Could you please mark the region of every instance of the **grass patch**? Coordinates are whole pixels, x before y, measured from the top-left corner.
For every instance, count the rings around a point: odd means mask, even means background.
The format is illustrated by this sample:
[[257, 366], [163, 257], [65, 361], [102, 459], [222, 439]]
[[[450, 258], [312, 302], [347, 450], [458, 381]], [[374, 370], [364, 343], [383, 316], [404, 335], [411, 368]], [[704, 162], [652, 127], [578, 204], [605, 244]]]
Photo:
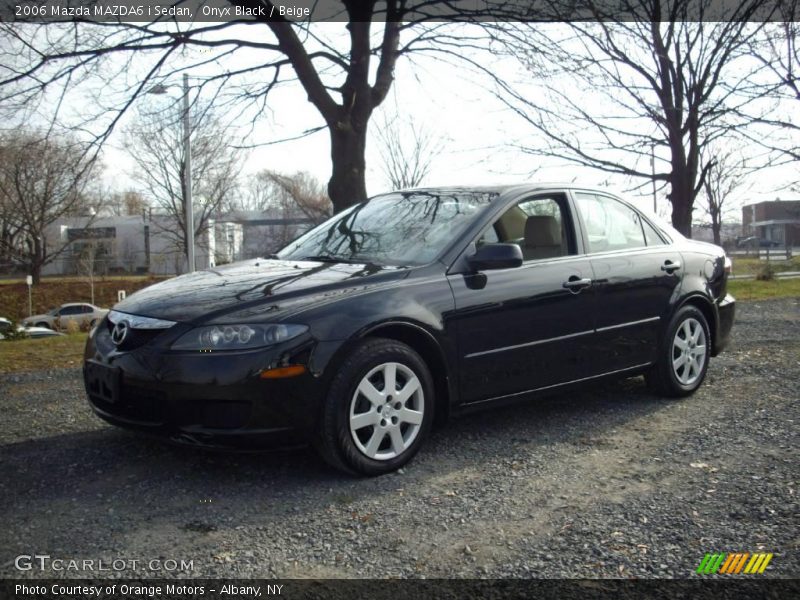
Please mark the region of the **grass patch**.
[[14, 341], [0, 341], [0, 374], [66, 368], [78, 368], [82, 365], [83, 353], [87, 338], [87, 333], [78, 333], [70, 335], [36, 339], [26, 339]]
[[769, 281], [747, 280], [728, 280], [727, 289], [737, 300], [745, 301], [754, 300], [761, 300], [771, 298], [794, 297], [800, 297], [800, 278], [794, 278], [792, 279], [776, 279]]
[[773, 255], [770, 261], [762, 260], [755, 258], [742, 258], [735, 256], [731, 257], [733, 262], [733, 275], [756, 275], [767, 262], [776, 273], [790, 271], [800, 271], [800, 256], [794, 256], [790, 259], [780, 258]]

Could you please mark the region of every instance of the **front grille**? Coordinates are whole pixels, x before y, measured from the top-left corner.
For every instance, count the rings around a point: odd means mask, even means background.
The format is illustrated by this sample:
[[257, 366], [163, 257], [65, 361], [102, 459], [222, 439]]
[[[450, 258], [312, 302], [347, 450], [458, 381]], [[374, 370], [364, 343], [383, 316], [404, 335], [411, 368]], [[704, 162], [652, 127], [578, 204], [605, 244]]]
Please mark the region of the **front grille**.
[[104, 412], [123, 418], [155, 425], [163, 424], [166, 420], [167, 414], [167, 399], [164, 393], [136, 386], [123, 385], [120, 390], [120, 397], [118, 402], [112, 403], [94, 394], [90, 394], [93, 403]]
[[198, 399], [192, 399], [181, 402], [178, 412], [181, 424], [185, 426], [198, 426], [213, 429], [237, 429], [245, 426], [249, 423], [252, 412], [252, 406], [250, 402], [242, 401]]
[[[164, 329], [141, 329], [129, 328], [127, 335], [123, 343], [117, 346], [117, 350], [126, 351], [134, 350], [146, 344], [166, 330]], [[106, 319], [105, 324], [108, 332], [110, 336], [115, 324]]]

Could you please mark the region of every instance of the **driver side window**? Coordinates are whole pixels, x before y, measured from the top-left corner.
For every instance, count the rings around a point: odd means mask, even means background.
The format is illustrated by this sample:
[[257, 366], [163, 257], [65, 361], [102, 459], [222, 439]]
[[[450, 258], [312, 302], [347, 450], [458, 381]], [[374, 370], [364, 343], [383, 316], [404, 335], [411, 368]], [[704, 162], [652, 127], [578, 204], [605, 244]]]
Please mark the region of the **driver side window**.
[[477, 247], [493, 243], [513, 243], [520, 246], [524, 261], [539, 260], [574, 254], [571, 238], [565, 218], [566, 210], [566, 198], [559, 194], [526, 199], [516, 204], [503, 213], [481, 237], [476, 243]]

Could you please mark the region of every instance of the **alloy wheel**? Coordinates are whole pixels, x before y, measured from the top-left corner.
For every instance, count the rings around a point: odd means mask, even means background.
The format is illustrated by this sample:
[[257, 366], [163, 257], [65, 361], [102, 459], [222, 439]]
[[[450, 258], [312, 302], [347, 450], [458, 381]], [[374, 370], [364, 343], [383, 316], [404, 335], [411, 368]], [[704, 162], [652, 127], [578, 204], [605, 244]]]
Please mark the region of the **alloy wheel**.
[[402, 363], [394, 362], [386, 362], [371, 369], [360, 381], [351, 400], [349, 414], [349, 425], [351, 436], [358, 450], [370, 459], [379, 460], [388, 460], [398, 457], [410, 447], [419, 433], [423, 420], [425, 405], [423, 387], [416, 373]]
[[677, 329], [673, 340], [672, 353], [672, 366], [675, 377], [682, 385], [689, 386], [695, 383], [702, 374], [707, 357], [707, 351], [705, 331], [701, 323], [696, 318], [687, 318]]

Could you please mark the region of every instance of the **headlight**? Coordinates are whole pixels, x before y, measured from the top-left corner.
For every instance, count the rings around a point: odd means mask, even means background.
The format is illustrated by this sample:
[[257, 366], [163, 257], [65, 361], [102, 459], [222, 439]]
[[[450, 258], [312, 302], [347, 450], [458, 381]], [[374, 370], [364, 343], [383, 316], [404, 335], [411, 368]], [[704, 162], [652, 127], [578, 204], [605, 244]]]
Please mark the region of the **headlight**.
[[274, 345], [301, 335], [309, 329], [306, 325], [286, 324], [257, 325], [229, 325], [207, 326], [193, 329], [182, 336], [172, 344], [172, 349], [179, 350], [234, 350], [256, 348]]

